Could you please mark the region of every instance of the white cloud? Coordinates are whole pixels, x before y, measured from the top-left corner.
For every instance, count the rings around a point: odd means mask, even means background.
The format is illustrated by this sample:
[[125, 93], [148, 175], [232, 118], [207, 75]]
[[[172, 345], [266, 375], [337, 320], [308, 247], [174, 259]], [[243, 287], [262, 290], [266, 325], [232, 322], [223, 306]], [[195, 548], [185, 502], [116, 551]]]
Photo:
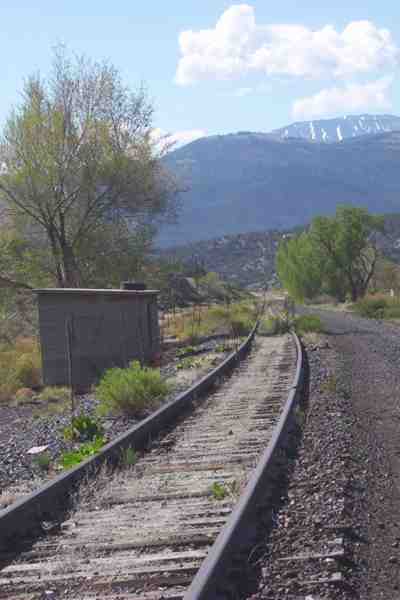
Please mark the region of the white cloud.
[[313, 96], [302, 98], [295, 101], [293, 105], [292, 114], [295, 119], [308, 119], [334, 115], [345, 112], [358, 112], [367, 111], [371, 109], [384, 110], [391, 108], [391, 102], [389, 96], [390, 87], [393, 81], [393, 77], [384, 77], [375, 81], [364, 84], [349, 84], [342, 88], [336, 87], [324, 89]]
[[179, 131], [172, 133], [167, 133], [166, 131], [159, 128], [155, 128], [152, 132], [153, 139], [159, 144], [161, 148], [167, 148], [169, 145], [173, 149], [180, 147], [207, 135], [206, 131], [199, 129], [185, 130]]
[[370, 21], [352, 21], [342, 31], [338, 31], [329, 24], [315, 31], [301, 25], [270, 24], [260, 25], [256, 23], [254, 8], [247, 4], [233, 5], [224, 12], [213, 29], [194, 31], [190, 30], [182, 32], [179, 37], [181, 56], [177, 69], [175, 80], [180, 85], [189, 85], [202, 80], [217, 79], [236, 79], [249, 74], [281, 75], [295, 77], [313, 77], [331, 75], [338, 77], [359, 73], [365, 73], [384, 68], [392, 68], [400, 63], [400, 51], [395, 43], [389, 30], [379, 28]]

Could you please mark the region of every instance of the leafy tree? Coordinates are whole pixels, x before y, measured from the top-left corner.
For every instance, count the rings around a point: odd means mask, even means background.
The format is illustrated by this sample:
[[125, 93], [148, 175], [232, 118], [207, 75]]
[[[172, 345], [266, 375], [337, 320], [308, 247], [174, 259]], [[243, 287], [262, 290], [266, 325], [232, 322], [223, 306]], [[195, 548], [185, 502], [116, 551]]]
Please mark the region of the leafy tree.
[[10, 116], [6, 124], [0, 146], [0, 196], [19, 218], [21, 214], [43, 233], [50, 251], [58, 285], [65, 287], [79, 286], [86, 270], [85, 255], [91, 241], [102, 236], [115, 225], [116, 229], [133, 232], [137, 241], [143, 231], [153, 231], [159, 219], [171, 215], [176, 207], [176, 184], [164, 171], [160, 162], [161, 156], [151, 135], [152, 107], [143, 89], [133, 93], [124, 86], [117, 70], [111, 64], [93, 62], [84, 57], [70, 58], [63, 47], [56, 48], [51, 76], [46, 81], [38, 75], [30, 77], [25, 84], [22, 103]]
[[313, 245], [310, 237], [307, 233], [303, 233], [297, 237], [290, 238], [285, 240], [280, 244], [277, 255], [277, 268], [279, 276], [281, 280], [293, 298], [299, 301], [313, 297], [320, 291], [322, 283], [322, 267], [320, 263], [320, 258]]
[[365, 295], [375, 269], [378, 257], [378, 251], [376, 245], [376, 233], [383, 230], [384, 218], [371, 215], [365, 209], [342, 205], [338, 207], [334, 217], [316, 217], [307, 232], [281, 245], [278, 252], [277, 261], [278, 273], [282, 282], [291, 294], [297, 299], [311, 298], [322, 291], [332, 294], [340, 301], [344, 300], [348, 293], [353, 301]]

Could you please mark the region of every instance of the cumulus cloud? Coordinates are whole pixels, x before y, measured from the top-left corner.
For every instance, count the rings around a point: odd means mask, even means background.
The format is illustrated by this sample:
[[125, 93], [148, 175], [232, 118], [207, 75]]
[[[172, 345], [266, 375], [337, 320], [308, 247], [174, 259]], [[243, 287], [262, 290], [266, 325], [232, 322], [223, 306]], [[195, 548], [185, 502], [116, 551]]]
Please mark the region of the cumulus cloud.
[[214, 28], [197, 31], [183, 31], [179, 37], [181, 57], [178, 64], [175, 80], [180, 85], [189, 85], [203, 80], [218, 79], [235, 79], [247, 74], [281, 75], [295, 77], [314, 77], [330, 75], [341, 77], [359, 73], [365, 73], [384, 68], [392, 68], [400, 62], [400, 51], [395, 43], [389, 30], [378, 28], [374, 23], [364, 20], [351, 22], [340, 32], [330, 25], [314, 31], [304, 26], [289, 24], [257, 24], [253, 7], [247, 4], [237, 4], [227, 9], [218, 20]]
[[168, 148], [170, 145], [173, 150], [207, 135], [206, 131], [199, 129], [185, 130], [179, 131], [172, 133], [168, 133], [164, 130], [159, 128], [155, 128], [152, 132], [153, 139], [158, 143], [161, 148]]
[[312, 96], [299, 99], [295, 101], [293, 105], [292, 114], [295, 119], [308, 119], [334, 115], [339, 113], [348, 112], [358, 112], [367, 111], [371, 109], [382, 110], [390, 109], [392, 105], [389, 96], [390, 87], [393, 81], [393, 77], [384, 77], [375, 81], [364, 84], [348, 84], [343, 87], [335, 87], [324, 89]]

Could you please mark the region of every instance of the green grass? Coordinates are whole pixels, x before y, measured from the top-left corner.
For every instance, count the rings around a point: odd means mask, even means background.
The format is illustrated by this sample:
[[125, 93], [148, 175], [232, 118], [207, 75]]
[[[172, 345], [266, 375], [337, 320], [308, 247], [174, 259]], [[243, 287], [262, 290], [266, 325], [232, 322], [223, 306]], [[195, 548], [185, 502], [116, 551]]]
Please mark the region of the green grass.
[[367, 296], [352, 305], [352, 310], [361, 316], [366, 318], [379, 319], [400, 319], [400, 303], [399, 299], [381, 295], [375, 295], [373, 296]]
[[86, 459], [97, 454], [105, 443], [104, 437], [98, 435], [93, 441], [84, 443], [82, 444], [75, 450], [62, 453], [59, 460], [59, 464], [62, 469], [68, 469], [72, 468], [76, 466]]
[[113, 412], [121, 412], [136, 416], [140, 416], [144, 410], [151, 407], [166, 396], [169, 391], [169, 386], [162, 378], [159, 370], [154, 368], [142, 367], [138, 361], [133, 361], [128, 368], [124, 369], [120, 368], [113, 368], [106, 371], [97, 386], [95, 392], [100, 401], [99, 412], [102, 416]]

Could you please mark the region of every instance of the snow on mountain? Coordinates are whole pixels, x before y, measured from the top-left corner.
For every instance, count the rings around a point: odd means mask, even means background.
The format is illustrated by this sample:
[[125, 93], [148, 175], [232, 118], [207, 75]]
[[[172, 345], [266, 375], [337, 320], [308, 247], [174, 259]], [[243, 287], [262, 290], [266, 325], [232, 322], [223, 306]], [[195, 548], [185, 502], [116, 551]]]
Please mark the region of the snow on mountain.
[[357, 137], [362, 135], [375, 134], [400, 130], [400, 117], [389, 115], [365, 115], [348, 115], [340, 118], [308, 121], [295, 123], [280, 129], [274, 130], [270, 133], [273, 137], [282, 139], [299, 138], [315, 142], [322, 142], [329, 143], [339, 142], [345, 139]]

